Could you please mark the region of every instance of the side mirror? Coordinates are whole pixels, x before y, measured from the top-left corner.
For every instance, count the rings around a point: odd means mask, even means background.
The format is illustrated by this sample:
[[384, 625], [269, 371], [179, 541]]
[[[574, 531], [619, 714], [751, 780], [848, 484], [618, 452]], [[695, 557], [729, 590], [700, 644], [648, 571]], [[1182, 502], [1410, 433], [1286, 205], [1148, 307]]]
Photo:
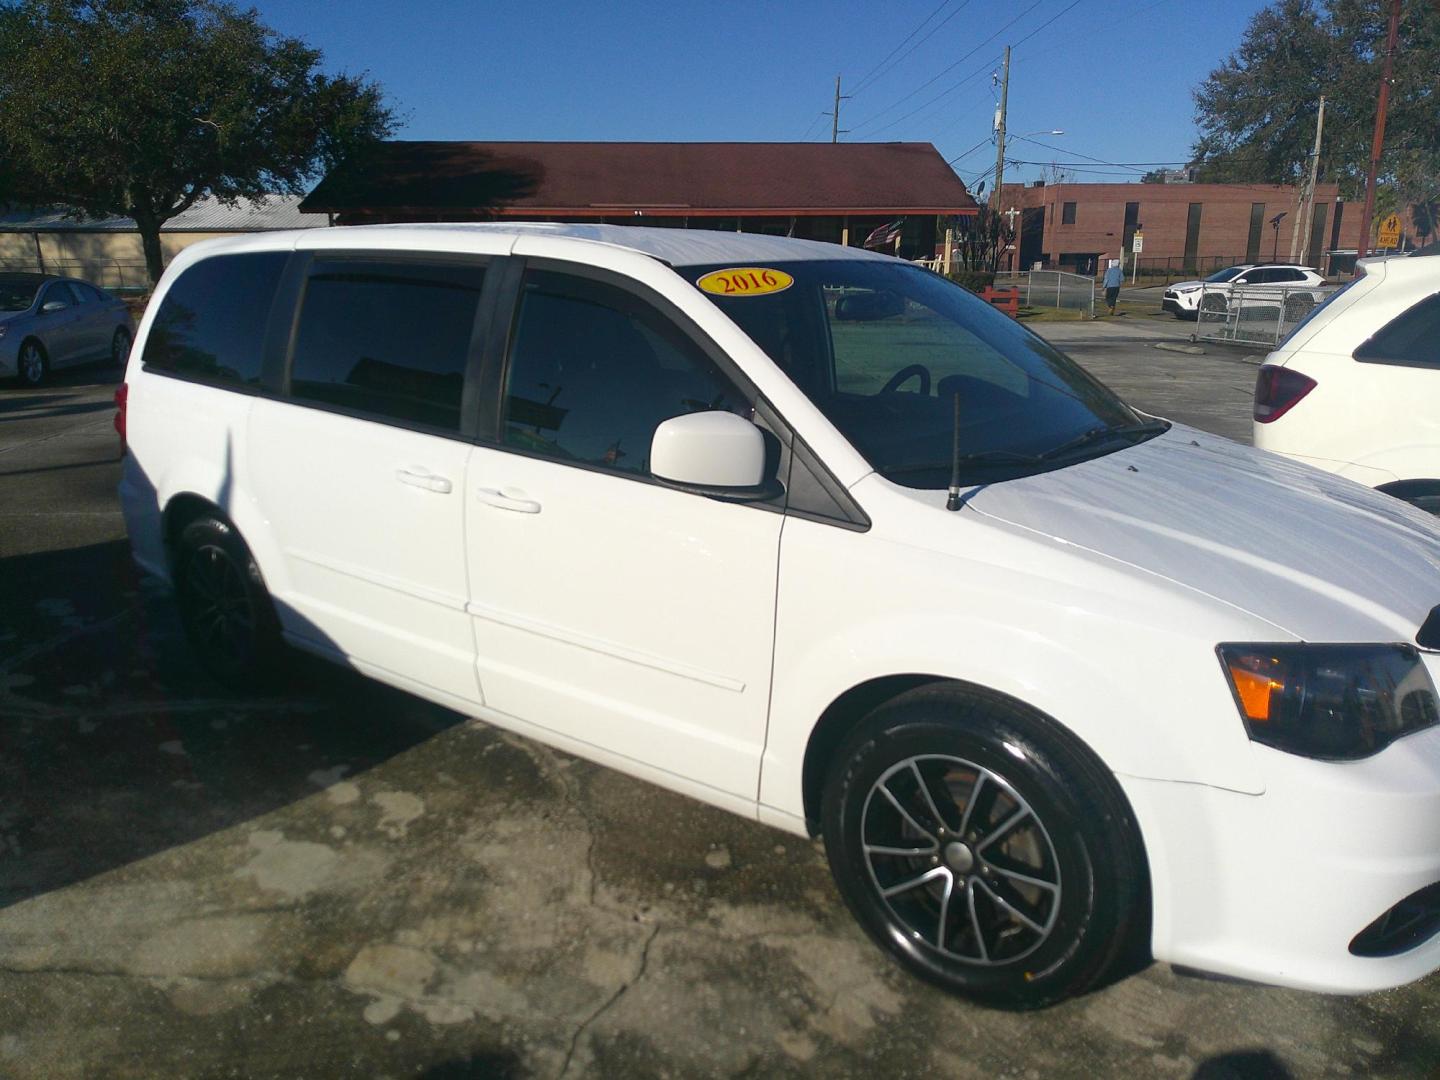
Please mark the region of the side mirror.
[[764, 436], [755, 424], [729, 412], [709, 411], [678, 416], [662, 422], [656, 429], [651, 443], [650, 468], [653, 477], [666, 485], [727, 501], [757, 501], [772, 497], [783, 490], [777, 480], [766, 476], [766, 448]]
[[1237, 278], [1233, 281], [1233, 285], [1242, 285], [1250, 283], [1247, 277], [1242, 276]]
[[64, 301], [58, 300], [51, 300], [42, 305], [40, 312], [42, 314], [50, 314], [64, 310], [69, 306]]

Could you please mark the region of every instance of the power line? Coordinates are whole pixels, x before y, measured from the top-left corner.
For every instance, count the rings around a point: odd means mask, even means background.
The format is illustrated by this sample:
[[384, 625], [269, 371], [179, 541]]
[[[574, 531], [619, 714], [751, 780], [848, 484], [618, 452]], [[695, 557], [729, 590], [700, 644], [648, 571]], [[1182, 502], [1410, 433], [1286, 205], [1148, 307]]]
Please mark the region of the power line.
[[947, 160], [946, 164], [951, 165], [976, 151], [990, 142], [990, 138], [987, 136], [969, 149], [958, 155]]
[[805, 141], [809, 136], [821, 118], [829, 115], [827, 111], [822, 110], [816, 114], [798, 141]]
[[1018, 46], [1036, 35], [1079, 4], [1082, 0], [1073, 0], [1070, 4], [1015, 43], [1011, 48], [1018, 48]]
[[[944, 0], [941, 4], [936, 8], [874, 68], [861, 79], [854, 89], [853, 93], [859, 93], [864, 87], [882, 76], [932, 36], [958, 14], [971, 0], [965, 0], [943, 20], [917, 41], [899, 57], [895, 55], [937, 15], [954, 0]], [[892, 57], [897, 58], [887, 66]]]
[[1048, 55], [1060, 49], [1097, 36], [1102, 33], [1113, 33], [1113, 25], [1131, 22], [1134, 17], [1149, 11], [1166, 3], [1174, 2], [1174, 0], [1151, 0], [1141, 4], [1118, 16], [1107, 19], [1105, 25], [1089, 32], [1071, 36], [1066, 41], [1028, 56], [1032, 59]]
[[1114, 167], [1131, 168], [1131, 170], [1139, 173], [1140, 169], [1114, 162], [1094, 157], [1064, 148], [1057, 147], [1023, 136], [1014, 136], [1018, 139], [1057, 152], [1100, 164]]
[[875, 129], [871, 134], [874, 135], [894, 127], [926, 110], [936, 103], [949, 96], [965, 84], [989, 72], [993, 69], [995, 62], [1002, 58], [997, 55], [980, 68], [963, 78], [913, 110], [894, 120], [888, 122]]
[[958, 59], [896, 101], [875, 113], [868, 119], [857, 125], [856, 131], [868, 126], [881, 116], [902, 104], [934, 83], [954, 69], [1035, 9], [1044, 0], [1035, 0], [1032, 4]]
[[[953, 101], [947, 105], [945, 99], [949, 98], [959, 89], [979, 77], [992, 72], [995, 66], [1003, 57], [998, 53], [983, 66], [909, 112], [875, 129], [872, 134], [877, 134], [917, 117], [923, 117], [953, 105]], [[987, 88], [986, 96], [987, 101], [989, 96]]]

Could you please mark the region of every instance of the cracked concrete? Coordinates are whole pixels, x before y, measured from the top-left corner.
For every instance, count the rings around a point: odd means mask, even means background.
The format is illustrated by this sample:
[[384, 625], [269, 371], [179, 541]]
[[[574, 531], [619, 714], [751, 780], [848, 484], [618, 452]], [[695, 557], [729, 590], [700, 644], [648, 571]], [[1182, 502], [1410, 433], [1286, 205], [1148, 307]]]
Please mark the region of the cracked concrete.
[[[1431, 1077], [1440, 1069], [1440, 979], [1357, 1000], [1183, 978], [1159, 966], [1041, 1014], [1013, 1015], [972, 1008], [898, 971], [860, 934], [832, 888], [820, 847], [653, 788], [335, 670], [303, 663], [287, 693], [256, 701], [221, 694], [192, 667], [166, 599], [134, 579], [114, 525], [49, 523], [43, 536], [16, 532], [0, 509], [0, 1077], [506, 1077], [875, 1076]], [[88, 478], [66, 506], [85, 506]], [[0, 507], [8, 490], [0, 453]]]

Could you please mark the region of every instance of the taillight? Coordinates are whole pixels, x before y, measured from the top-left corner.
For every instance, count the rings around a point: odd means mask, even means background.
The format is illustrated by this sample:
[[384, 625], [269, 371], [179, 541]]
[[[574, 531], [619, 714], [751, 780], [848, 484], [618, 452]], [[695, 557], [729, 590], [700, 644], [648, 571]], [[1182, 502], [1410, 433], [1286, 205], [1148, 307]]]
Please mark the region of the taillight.
[[1260, 423], [1269, 423], [1281, 417], [1298, 403], [1317, 385], [1316, 381], [1298, 372], [1276, 365], [1262, 365], [1258, 373], [1254, 397], [1253, 418]]
[[128, 394], [128, 384], [122, 383], [115, 391], [114, 400], [117, 410], [113, 421], [115, 429], [120, 437], [122, 453], [126, 450], [126, 417]]

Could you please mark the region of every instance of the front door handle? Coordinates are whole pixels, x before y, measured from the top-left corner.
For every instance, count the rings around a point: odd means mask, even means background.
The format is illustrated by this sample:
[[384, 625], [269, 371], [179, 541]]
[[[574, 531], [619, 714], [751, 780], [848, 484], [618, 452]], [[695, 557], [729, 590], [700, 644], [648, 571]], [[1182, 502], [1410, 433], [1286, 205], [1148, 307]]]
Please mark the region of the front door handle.
[[396, 476], [399, 481], [405, 484], [441, 494], [447, 494], [451, 492], [453, 486], [450, 480], [442, 476], [430, 473], [422, 469], [408, 469], [402, 468], [397, 470]]
[[477, 488], [476, 495], [481, 502], [500, 509], [527, 514], [538, 514], [541, 510], [541, 504], [537, 501], [522, 497], [509, 495], [500, 490], [485, 488]]

